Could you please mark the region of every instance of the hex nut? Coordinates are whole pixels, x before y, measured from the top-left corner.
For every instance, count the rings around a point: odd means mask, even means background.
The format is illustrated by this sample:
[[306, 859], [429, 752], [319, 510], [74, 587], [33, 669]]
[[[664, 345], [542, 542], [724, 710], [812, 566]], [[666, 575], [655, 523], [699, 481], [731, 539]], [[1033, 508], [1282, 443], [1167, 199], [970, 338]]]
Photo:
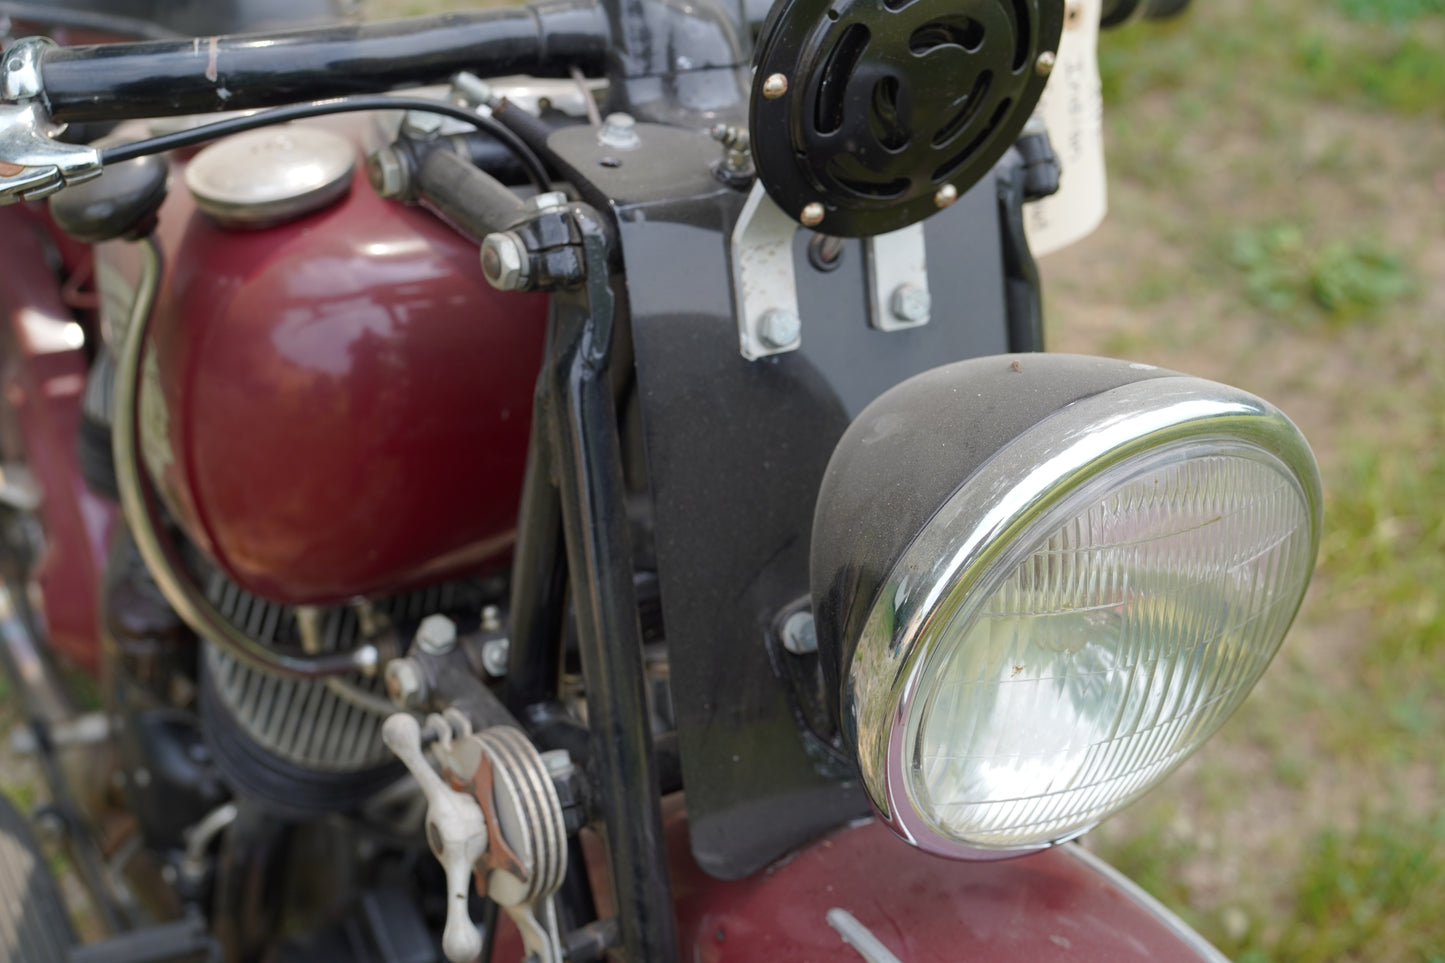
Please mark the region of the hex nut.
[[500, 232], [487, 235], [481, 246], [481, 264], [485, 277], [492, 286], [503, 291], [524, 290], [528, 279], [530, 263], [522, 240], [514, 232]]
[[570, 778], [575, 771], [575, 766], [568, 750], [564, 748], [560, 748], [540, 753], [540, 758], [550, 777], [554, 780], [560, 780]]
[[931, 309], [931, 296], [927, 290], [913, 284], [901, 284], [893, 292], [890, 299], [890, 311], [899, 322], [911, 324], [920, 324], [929, 320]]
[[792, 614], [784, 621], [781, 632], [783, 646], [789, 652], [795, 655], [805, 655], [815, 653], [818, 647], [815, 621], [811, 611], [803, 610]]
[[488, 674], [494, 677], [499, 678], [507, 675], [510, 645], [508, 637], [498, 637], [486, 641], [482, 648], [482, 661], [483, 667]]
[[795, 313], [779, 309], [772, 309], [765, 312], [758, 324], [758, 337], [766, 346], [776, 349], [785, 348], [797, 342], [801, 334], [801, 320]]
[[384, 199], [399, 199], [405, 197], [410, 187], [409, 169], [394, 146], [386, 145], [373, 152], [367, 159], [368, 178], [375, 192]]
[[568, 198], [565, 192], [557, 191], [549, 191], [540, 193], [527, 198], [523, 203], [524, 210], [533, 213], [537, 213], [562, 207], [567, 204]]
[[418, 707], [426, 696], [426, 685], [425, 680], [418, 666], [409, 658], [392, 659], [387, 665], [384, 674], [385, 687], [391, 702], [399, 708], [406, 709]]
[[637, 123], [631, 115], [621, 112], [609, 114], [603, 121], [603, 125], [598, 135], [599, 144], [619, 150], [630, 150], [639, 146], [640, 140], [635, 128]]
[[445, 615], [433, 614], [423, 619], [419, 625], [414, 637], [414, 643], [421, 651], [431, 655], [444, 655], [456, 646], [457, 630], [455, 623]]

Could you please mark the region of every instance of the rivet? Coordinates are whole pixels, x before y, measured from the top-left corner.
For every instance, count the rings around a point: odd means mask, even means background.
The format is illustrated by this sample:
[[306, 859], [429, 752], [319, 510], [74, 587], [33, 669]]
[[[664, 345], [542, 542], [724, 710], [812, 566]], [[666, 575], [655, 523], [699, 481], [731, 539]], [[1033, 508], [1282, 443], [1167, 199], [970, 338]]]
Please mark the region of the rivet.
[[934, 200], [937, 207], [941, 209], [949, 206], [957, 200], [958, 194], [957, 188], [951, 184], [945, 184], [935, 193]]
[[788, 91], [788, 79], [783, 73], [774, 73], [766, 78], [762, 87], [763, 96], [767, 99], [774, 100], [780, 98]]
[[1051, 51], [1044, 51], [1037, 57], [1035, 65], [1036, 73], [1041, 76], [1046, 76], [1050, 75], [1056, 64], [1057, 60], [1056, 54]]
[[807, 226], [815, 226], [821, 223], [825, 214], [825, 210], [822, 204], [818, 202], [812, 202], [805, 206], [799, 216], [801, 223]]

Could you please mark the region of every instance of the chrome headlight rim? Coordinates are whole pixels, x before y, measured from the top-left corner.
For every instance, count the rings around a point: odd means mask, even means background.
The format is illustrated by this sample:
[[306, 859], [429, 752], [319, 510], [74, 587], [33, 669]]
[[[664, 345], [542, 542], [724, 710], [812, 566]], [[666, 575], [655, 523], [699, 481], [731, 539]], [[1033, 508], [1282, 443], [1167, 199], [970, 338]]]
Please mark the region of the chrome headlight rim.
[[[1318, 470], [1304, 437], [1281, 411], [1240, 389], [1184, 375], [1167, 374], [1127, 384], [1077, 400], [1034, 424], [990, 455], [955, 490], [906, 547], [870, 599], [859, 637], [842, 672], [842, 720], [847, 738], [856, 749], [864, 786], [880, 817], [898, 834], [925, 851], [954, 858], [999, 859], [1031, 852], [1080, 836], [1096, 822], [1043, 844], [1011, 848], [971, 845], [940, 833], [920, 814], [910, 796], [908, 771], [915, 703], [929, 694], [925, 676], [945, 629], [969, 603], [976, 606], [988, 595], [986, 581], [1003, 577], [999, 560], [1082, 486], [1131, 460], [1179, 445], [1215, 442], [1261, 452], [1277, 461], [1298, 484], [1310, 519], [1308, 558], [1317, 555], [1322, 518], [1322, 497]], [[1305, 593], [1302, 587], [1284, 626], [1291, 624]], [[1140, 372], [1158, 372], [1152, 366], [1135, 365]]]

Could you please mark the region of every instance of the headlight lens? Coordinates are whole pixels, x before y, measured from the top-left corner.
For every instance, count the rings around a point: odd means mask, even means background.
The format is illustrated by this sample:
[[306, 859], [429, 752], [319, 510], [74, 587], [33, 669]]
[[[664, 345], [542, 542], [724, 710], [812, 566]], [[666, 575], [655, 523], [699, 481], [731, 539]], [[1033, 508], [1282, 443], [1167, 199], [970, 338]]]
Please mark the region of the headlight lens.
[[909, 799], [935, 832], [980, 847], [1035, 847], [1086, 828], [1146, 790], [1208, 738], [1243, 699], [1274, 653], [1296, 606], [1312, 565], [1311, 520], [1304, 491], [1278, 459], [1258, 449], [1220, 441], [1174, 445], [1119, 465], [1075, 490], [1029, 528], [958, 611], [937, 627], [921, 677], [924, 685], [905, 724]]
[[836, 666], [843, 736], [853, 744], [868, 797], [893, 830], [920, 847], [945, 855], [981, 858], [1037, 849], [1078, 835], [1153, 787], [1217, 730], [1252, 688], [1278, 649], [1305, 593], [1316, 555], [1321, 521], [1318, 471], [1302, 435], [1278, 410], [1238, 389], [1137, 365], [1038, 355], [1011, 369], [995, 358], [949, 366], [899, 386], [861, 414], [839, 445], [822, 490], [814, 530], [814, 600], [826, 672]]

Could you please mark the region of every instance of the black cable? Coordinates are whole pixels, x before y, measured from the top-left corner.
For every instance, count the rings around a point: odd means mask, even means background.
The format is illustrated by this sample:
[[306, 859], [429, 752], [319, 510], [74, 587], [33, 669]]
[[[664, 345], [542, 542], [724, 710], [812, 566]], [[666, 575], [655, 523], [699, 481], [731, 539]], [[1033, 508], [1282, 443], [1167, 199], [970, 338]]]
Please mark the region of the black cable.
[[465, 121], [494, 137], [518, 159], [532, 183], [541, 192], [550, 191], [550, 181], [545, 168], [535, 152], [512, 131], [493, 118], [448, 103], [420, 98], [371, 95], [285, 106], [104, 149], [101, 154], [102, 166], [152, 154], [186, 147], [222, 136], [298, 119], [328, 114], [369, 110], [414, 110], [435, 113]]
[[73, 10], [40, 4], [13, 2], [0, 2], [0, 16], [8, 16], [21, 21], [49, 27], [64, 27], [94, 31], [120, 37], [148, 40], [167, 40], [183, 38], [183, 34], [140, 19], [127, 16], [80, 10]]

